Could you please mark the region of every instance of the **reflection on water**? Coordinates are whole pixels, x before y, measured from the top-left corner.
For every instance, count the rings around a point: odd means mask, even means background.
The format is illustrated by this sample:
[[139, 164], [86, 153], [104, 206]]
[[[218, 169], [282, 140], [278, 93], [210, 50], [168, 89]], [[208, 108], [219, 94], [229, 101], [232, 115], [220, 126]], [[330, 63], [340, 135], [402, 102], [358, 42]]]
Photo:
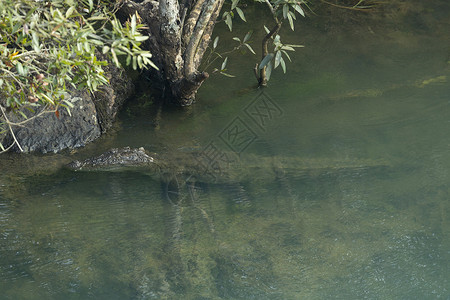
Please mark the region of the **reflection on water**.
[[[396, 30], [386, 27], [386, 36], [373, 27], [374, 35], [361, 40], [358, 36], [314, 34], [314, 25], [305, 25], [312, 33], [305, 35], [307, 45], [286, 76], [276, 73], [271, 87], [265, 90], [282, 110], [282, 117], [264, 128], [252, 127], [257, 137], [240, 156], [251, 155], [260, 160], [259, 166], [242, 164], [242, 171], [253, 176], [232, 177], [228, 180], [186, 179], [187, 174], [169, 174], [163, 177], [137, 172], [71, 172], [63, 170], [47, 175], [27, 175], [4, 172], [0, 176], [0, 299], [366, 299], [450, 299], [450, 134], [448, 37], [439, 33], [450, 11], [441, 1], [436, 1], [441, 10], [434, 14], [437, 24], [424, 17], [418, 29]], [[212, 141], [227, 149], [219, 135], [236, 116], [250, 127], [255, 125], [243, 110], [258, 93], [248, 89], [248, 83], [213, 77], [199, 95], [200, 102], [189, 112], [167, 111], [158, 128], [146, 126], [149, 116], [144, 113], [136, 119], [123, 114], [122, 130], [108, 140], [99, 141], [95, 147], [124, 146], [144, 146], [154, 151], [176, 150], [189, 153]], [[14, 167], [15, 160], [8, 158], [0, 161]], [[233, 74], [246, 74], [243, 68]]]

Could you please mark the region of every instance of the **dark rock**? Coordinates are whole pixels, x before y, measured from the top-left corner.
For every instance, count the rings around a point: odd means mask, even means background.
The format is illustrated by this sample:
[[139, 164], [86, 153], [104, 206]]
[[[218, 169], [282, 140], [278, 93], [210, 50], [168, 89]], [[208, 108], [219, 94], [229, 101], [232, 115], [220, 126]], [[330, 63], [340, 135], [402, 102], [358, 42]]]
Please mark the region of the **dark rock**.
[[118, 68], [111, 64], [103, 68], [109, 80], [109, 85], [100, 87], [99, 91], [94, 93], [93, 101], [97, 112], [98, 123], [102, 133], [103, 133], [110, 129], [120, 109], [125, 101], [133, 95], [135, 89], [134, 85], [123, 69]]
[[[123, 70], [111, 65], [104, 68], [108, 78], [110, 79], [110, 84], [101, 87], [99, 91], [92, 94], [86, 91], [75, 90], [69, 92], [67, 99], [74, 104], [70, 116], [65, 108], [60, 107], [58, 116], [54, 113], [46, 113], [29, 121], [23, 126], [13, 126], [14, 133], [18, 141], [24, 152], [32, 152], [34, 151], [43, 153], [52, 152], [58, 152], [65, 149], [71, 149], [81, 147], [93, 141], [109, 129], [112, 125], [120, 108], [126, 99], [130, 97], [134, 90], [134, 86]], [[5, 133], [7, 134], [0, 135], [0, 142], [6, 147], [12, 144], [14, 140], [10, 132]], [[15, 115], [8, 112], [8, 119], [13, 122], [19, 122], [24, 120]], [[34, 115], [24, 109], [24, 113], [31, 119]], [[16, 145], [12, 150], [19, 151], [19, 149]], [[41, 110], [36, 110], [37, 115]], [[0, 117], [0, 122], [3, 121]]]
[[[57, 152], [67, 148], [75, 148], [83, 146], [99, 137], [101, 132], [98, 122], [96, 110], [89, 94], [84, 91], [74, 91], [67, 99], [74, 104], [70, 116], [65, 108], [59, 108], [59, 117], [54, 113], [46, 113], [29, 121], [23, 126], [13, 126], [14, 133], [18, 141], [24, 152], [33, 152], [33, 151], [45, 153], [50, 152]], [[2, 144], [9, 145], [14, 142], [11, 133], [8, 133]], [[12, 121], [17, 122], [23, 120], [10, 113], [8, 118]], [[16, 145], [12, 150], [19, 151]], [[33, 115], [28, 112], [28, 116], [30, 119]], [[39, 113], [42, 109], [35, 112]]]

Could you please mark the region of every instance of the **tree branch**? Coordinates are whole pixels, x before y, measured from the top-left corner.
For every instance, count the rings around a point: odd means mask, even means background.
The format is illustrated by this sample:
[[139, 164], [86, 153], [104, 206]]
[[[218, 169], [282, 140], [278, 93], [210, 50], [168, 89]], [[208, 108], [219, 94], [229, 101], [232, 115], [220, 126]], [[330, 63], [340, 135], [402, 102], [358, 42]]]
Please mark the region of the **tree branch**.
[[5, 151], [9, 150], [14, 144], [16, 144], [21, 152], [23, 152], [23, 150], [20, 144], [16, 138], [16, 137], [12, 128], [10, 122], [7, 117], [5, 112], [3, 106], [0, 105], [0, 109], [8, 127], [12, 137], [13, 137], [14, 143], [8, 147]]
[[182, 39], [184, 48], [185, 46], [186, 48], [192, 36], [193, 31], [200, 15], [205, 0], [198, 0], [195, 4], [191, 11], [190, 10], [189, 16], [184, 25]]
[[218, 16], [220, 12], [225, 0], [219, 0], [218, 2], [217, 0], [217, 5], [208, 23], [202, 37], [201, 41], [194, 58], [194, 64], [196, 69], [198, 68], [209, 43], [210, 42], [212, 33]]
[[196, 25], [189, 43], [186, 48], [185, 56], [184, 73], [186, 77], [189, 77], [196, 72], [194, 61], [195, 54], [198, 46], [205, 30], [212, 15], [217, 5], [220, 0], [210, 0], [205, 3], [198, 21]]

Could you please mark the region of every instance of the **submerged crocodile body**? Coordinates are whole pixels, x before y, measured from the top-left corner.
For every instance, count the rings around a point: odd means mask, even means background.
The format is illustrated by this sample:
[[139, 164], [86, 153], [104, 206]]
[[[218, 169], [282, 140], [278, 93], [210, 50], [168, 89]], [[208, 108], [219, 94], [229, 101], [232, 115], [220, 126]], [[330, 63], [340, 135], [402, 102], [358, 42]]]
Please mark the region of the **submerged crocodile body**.
[[[211, 200], [206, 189], [202, 191], [203, 183], [219, 183], [226, 187], [231, 201], [245, 205], [251, 205], [252, 195], [248, 191], [248, 185], [256, 186], [256, 190], [260, 188], [264, 189], [272, 182], [277, 182], [293, 202], [299, 199], [295, 187], [291, 186], [291, 179], [300, 176], [316, 176], [349, 172], [357, 174], [364, 170], [388, 167], [388, 163], [383, 160], [355, 159], [308, 159], [296, 157], [278, 156], [273, 157], [247, 154], [237, 157], [230, 152], [230, 157], [235, 157], [224, 162], [218, 173], [217, 164], [210, 165], [210, 173], [201, 162], [202, 152], [177, 152], [158, 155], [146, 152], [143, 148], [133, 149], [128, 147], [119, 149], [113, 149], [98, 156], [81, 161], [74, 161], [67, 166], [71, 169], [81, 171], [117, 171], [130, 169], [146, 173], [160, 181], [167, 202], [165, 206], [170, 217], [166, 218], [167, 242], [164, 248], [174, 267], [160, 270], [166, 280], [166, 287], [160, 289], [164, 296], [172, 290], [195, 282], [195, 278], [202, 278], [201, 274], [205, 269], [205, 263], [198, 254], [200, 247], [195, 243], [203, 239], [220, 244], [220, 236], [217, 235], [214, 222], [214, 210], [211, 210]], [[201, 227], [191, 224], [196, 215], [201, 223]], [[190, 238], [186, 238], [185, 231], [190, 233]]]
[[182, 174], [204, 181], [234, 182], [247, 181], [253, 178], [258, 180], [265, 179], [273, 179], [279, 177], [280, 172], [285, 173], [295, 172], [296, 174], [307, 172], [315, 175], [345, 170], [351, 170], [390, 166], [389, 162], [383, 159], [341, 159], [319, 158], [306, 158], [283, 156], [242, 155], [238, 158], [232, 153], [228, 156], [228, 160], [224, 161], [219, 166], [218, 162], [211, 166], [206, 166], [200, 161], [198, 152], [178, 152], [162, 156], [148, 152], [143, 148], [135, 148], [126, 147], [112, 149], [98, 156], [81, 161], [76, 160], [67, 165], [69, 169], [77, 171], [112, 171], [126, 169], [140, 170], [150, 174], [161, 175], [165, 178]]

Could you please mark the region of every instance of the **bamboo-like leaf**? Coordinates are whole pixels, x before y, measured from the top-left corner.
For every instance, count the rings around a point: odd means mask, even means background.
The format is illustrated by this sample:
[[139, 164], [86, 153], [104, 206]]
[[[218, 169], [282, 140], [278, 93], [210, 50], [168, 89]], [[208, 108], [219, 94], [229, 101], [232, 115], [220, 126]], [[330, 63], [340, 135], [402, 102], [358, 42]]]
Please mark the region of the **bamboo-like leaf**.
[[270, 31], [264, 24], [264, 29], [267, 35], [268, 34], [270, 33]]
[[120, 64], [118, 60], [117, 56], [115, 52], [115, 49], [111, 49], [111, 53], [113, 58], [113, 61], [117, 67], [120, 67]]
[[237, 5], [239, 2], [239, 0], [232, 0], [232, 3], [231, 10], [234, 10], [237, 6]]
[[232, 31], [232, 18], [230, 14], [227, 14], [225, 20], [225, 22], [229, 28], [230, 31]]
[[284, 60], [281, 56], [280, 63], [284, 73], [286, 73], [286, 65]]
[[131, 33], [133, 36], [136, 32], [136, 14], [134, 14], [131, 18]]
[[283, 7], [283, 18], [286, 19], [288, 15], [289, 7], [287, 4], [284, 4]]
[[71, 16], [75, 9], [75, 8], [74, 6], [70, 6], [68, 10], [66, 12], [65, 17], [68, 18]]
[[133, 70], [137, 70], [137, 60], [136, 56], [133, 56], [132, 59], [132, 66]]
[[16, 69], [19, 75], [23, 76], [27, 75], [24, 72], [23, 66], [21, 62], [17, 62], [16, 67]]
[[237, 37], [233, 37], [232, 39], [240, 43], [241, 42], [239, 38]]
[[243, 44], [248, 48], [250, 52], [256, 55], [255, 51], [254, 51], [250, 45], [246, 43]]
[[290, 14], [287, 14], [287, 16], [290, 26], [293, 32], [295, 30], [294, 27], [294, 25], [292, 17]]
[[246, 42], [251, 38], [253, 31], [249, 31], [244, 37], [243, 41], [244, 43]]
[[270, 62], [269, 62], [266, 68], [266, 78], [268, 82], [270, 79], [273, 67], [272, 63]]
[[213, 49], [215, 49], [217, 47], [219, 39], [219, 36], [217, 36], [214, 40], [213, 45]]
[[284, 55], [289, 59], [287, 60], [292, 61], [290, 57], [286, 51], [284, 50], [280, 50], [284, 53], [282, 54], [286, 54]]
[[221, 71], [225, 70], [227, 63], [227, 61], [228, 57], [226, 57], [223, 62], [221, 66]]
[[293, 7], [298, 13], [304, 17], [305, 17], [305, 14], [303, 10], [300, 5], [296, 4], [294, 5], [293, 6]]
[[224, 72], [220, 72], [220, 74], [224, 75], [224, 76], [232, 78], [237, 77], [235, 76]]
[[245, 22], [246, 22], [246, 19], [244, 14], [242, 10], [238, 7], [236, 7], [236, 10], [241, 19]]
[[272, 59], [274, 55], [271, 53], [270, 53], [266, 55], [262, 60], [259, 66], [259, 69], [263, 69]]
[[36, 53], [40, 53], [40, 49], [39, 40], [37, 33], [33, 31], [32, 34], [32, 45], [33, 49]]
[[110, 47], [108, 46], [104, 46], [102, 49], [102, 53], [105, 54], [109, 52], [110, 51]]
[[292, 15], [290, 16], [295, 20], [296, 20], [296, 16], [294, 12], [290, 11], [288, 11], [288, 15]]
[[281, 57], [281, 51], [277, 51], [275, 57], [275, 63], [274, 68], [276, 69], [280, 63]]

